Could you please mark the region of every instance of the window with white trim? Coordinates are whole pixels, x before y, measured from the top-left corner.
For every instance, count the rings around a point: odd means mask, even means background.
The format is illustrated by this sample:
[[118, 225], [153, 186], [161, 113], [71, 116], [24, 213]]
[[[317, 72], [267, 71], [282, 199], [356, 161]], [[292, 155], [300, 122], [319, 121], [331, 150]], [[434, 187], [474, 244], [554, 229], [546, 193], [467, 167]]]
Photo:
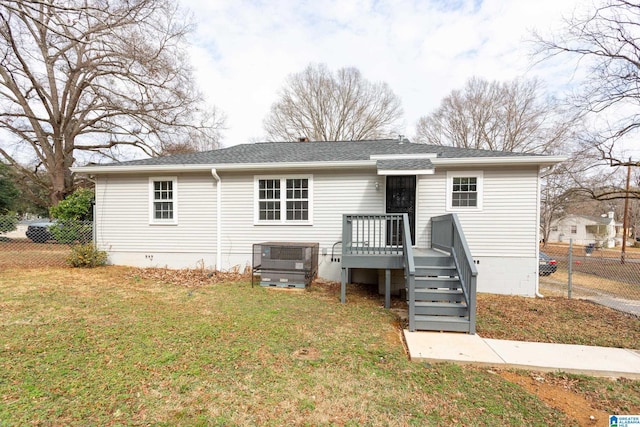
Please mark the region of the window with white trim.
[[458, 172], [451, 171], [447, 173], [447, 210], [454, 211], [481, 210], [482, 206], [483, 173], [479, 171], [472, 172], [468, 171]]
[[309, 224], [311, 220], [311, 202], [312, 176], [284, 176], [282, 177], [255, 177], [256, 195], [256, 211], [255, 216], [257, 224], [277, 224], [281, 223], [292, 224]]
[[177, 178], [173, 177], [167, 178], [149, 178], [150, 188], [150, 224], [177, 224]]

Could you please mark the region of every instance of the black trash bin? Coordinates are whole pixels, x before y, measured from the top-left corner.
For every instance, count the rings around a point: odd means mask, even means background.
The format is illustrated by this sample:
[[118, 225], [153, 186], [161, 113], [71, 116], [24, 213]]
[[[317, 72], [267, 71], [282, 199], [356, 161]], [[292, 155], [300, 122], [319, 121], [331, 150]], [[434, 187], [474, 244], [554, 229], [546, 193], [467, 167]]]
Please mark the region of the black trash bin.
[[586, 255], [591, 255], [595, 247], [595, 243], [590, 243], [585, 247], [585, 251]]

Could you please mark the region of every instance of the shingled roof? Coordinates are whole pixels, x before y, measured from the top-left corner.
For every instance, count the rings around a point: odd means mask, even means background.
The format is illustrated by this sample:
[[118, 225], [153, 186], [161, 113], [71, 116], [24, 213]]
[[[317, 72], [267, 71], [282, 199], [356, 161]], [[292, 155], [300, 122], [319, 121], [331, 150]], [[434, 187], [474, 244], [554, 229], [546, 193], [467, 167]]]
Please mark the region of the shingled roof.
[[374, 140], [369, 141], [307, 142], [269, 142], [237, 145], [217, 150], [123, 162], [111, 163], [110, 166], [209, 164], [247, 164], [268, 163], [328, 162], [370, 160], [374, 155], [391, 155], [414, 154], [418, 155], [431, 154], [438, 158], [514, 157], [535, 156], [531, 154], [459, 148], [411, 143], [405, 140]]
[[564, 157], [533, 154], [460, 148], [412, 143], [406, 140], [388, 140], [321, 142], [270, 142], [238, 145], [217, 150], [112, 163], [100, 165], [93, 164], [81, 167], [73, 167], [72, 171], [85, 174], [102, 174], [144, 172], [148, 173], [173, 171], [236, 170], [306, 169], [339, 168], [376, 168], [379, 174], [429, 174], [442, 165], [472, 167], [480, 165], [528, 165], [551, 166], [567, 159]]

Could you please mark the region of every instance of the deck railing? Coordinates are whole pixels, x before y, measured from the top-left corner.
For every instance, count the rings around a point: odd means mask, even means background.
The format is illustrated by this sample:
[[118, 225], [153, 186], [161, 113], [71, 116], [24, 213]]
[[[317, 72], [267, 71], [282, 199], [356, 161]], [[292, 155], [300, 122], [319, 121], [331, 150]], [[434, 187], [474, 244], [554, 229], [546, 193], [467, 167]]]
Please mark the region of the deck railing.
[[403, 233], [403, 224], [408, 224], [408, 220], [403, 222], [403, 214], [345, 214], [343, 217], [343, 237], [342, 242], [343, 254], [352, 255], [401, 255], [403, 252]]
[[470, 328], [469, 333], [475, 334], [476, 312], [476, 291], [477, 271], [467, 243], [457, 216], [456, 214], [449, 214], [431, 218], [431, 247], [450, 253], [454, 260], [458, 272], [469, 314]]

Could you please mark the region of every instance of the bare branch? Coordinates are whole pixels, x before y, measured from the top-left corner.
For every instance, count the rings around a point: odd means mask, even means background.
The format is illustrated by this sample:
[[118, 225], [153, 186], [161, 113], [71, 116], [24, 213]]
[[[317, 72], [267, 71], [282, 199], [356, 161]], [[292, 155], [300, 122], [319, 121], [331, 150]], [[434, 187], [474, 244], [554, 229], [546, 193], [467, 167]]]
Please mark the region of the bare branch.
[[440, 107], [430, 114], [419, 119], [416, 128], [415, 140], [420, 143], [502, 151], [512, 151], [530, 153], [547, 153], [556, 151], [572, 138], [576, 118], [570, 117], [552, 100], [543, 100], [539, 94], [539, 83], [535, 80], [518, 80], [502, 83], [496, 81], [491, 82], [478, 78], [471, 78], [463, 90], [455, 90], [442, 100]]
[[[4, 132], [0, 144], [19, 144], [19, 155], [5, 148], [0, 153], [10, 164], [19, 164], [18, 159], [26, 155], [36, 159], [48, 175], [51, 203], [55, 203], [74, 189], [74, 181], [69, 168], [80, 158], [97, 154], [110, 159], [139, 152], [149, 155], [158, 155], [167, 146], [181, 144], [202, 149], [216, 149], [225, 118], [213, 108], [204, 106], [201, 94], [195, 89], [188, 59], [185, 55], [185, 37], [191, 28], [171, 0], [116, 0], [108, 2], [101, 0], [73, 0], [62, 2], [38, 0], [8, 0], [0, 3], [0, 125]], [[18, 168], [26, 174], [28, 168]]]
[[402, 111], [399, 99], [385, 83], [372, 83], [363, 79], [360, 72], [354, 68], [343, 68], [332, 74], [324, 64], [308, 66], [304, 71], [289, 76], [281, 92], [279, 101], [272, 105], [270, 113], [264, 121], [264, 127], [269, 139], [273, 141], [295, 141], [301, 138], [326, 141], [375, 139], [396, 136], [398, 132], [398, 123], [402, 115]]

